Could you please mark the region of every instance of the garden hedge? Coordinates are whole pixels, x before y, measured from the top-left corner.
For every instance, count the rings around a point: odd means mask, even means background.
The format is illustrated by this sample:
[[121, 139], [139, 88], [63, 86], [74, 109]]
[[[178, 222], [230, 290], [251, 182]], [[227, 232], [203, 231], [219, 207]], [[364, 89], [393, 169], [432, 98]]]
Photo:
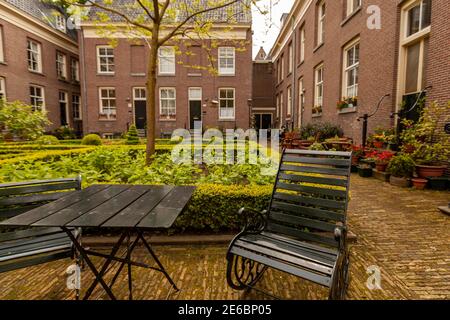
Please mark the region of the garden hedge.
[[272, 185], [259, 186], [255, 185], [242, 186], [238, 185], [213, 185], [208, 184], [199, 186], [186, 210], [177, 220], [174, 228], [179, 231], [239, 231], [243, 226], [244, 222], [243, 217], [239, 216], [238, 212], [240, 208], [244, 207], [251, 208], [258, 210], [263, 210], [267, 209], [270, 201], [273, 189]]

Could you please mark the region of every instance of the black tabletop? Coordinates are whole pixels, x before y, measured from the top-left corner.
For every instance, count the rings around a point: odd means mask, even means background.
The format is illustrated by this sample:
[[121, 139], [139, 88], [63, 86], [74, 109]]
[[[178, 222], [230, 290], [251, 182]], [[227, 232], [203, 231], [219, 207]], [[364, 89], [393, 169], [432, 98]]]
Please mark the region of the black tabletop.
[[85, 227], [108, 228], [132, 228], [157, 229], [170, 228], [178, 217], [186, 207], [196, 188], [188, 186], [187, 187], [126, 185], [95, 185], [81, 191], [77, 191], [55, 201], [0, 223], [3, 226], [59, 227]]

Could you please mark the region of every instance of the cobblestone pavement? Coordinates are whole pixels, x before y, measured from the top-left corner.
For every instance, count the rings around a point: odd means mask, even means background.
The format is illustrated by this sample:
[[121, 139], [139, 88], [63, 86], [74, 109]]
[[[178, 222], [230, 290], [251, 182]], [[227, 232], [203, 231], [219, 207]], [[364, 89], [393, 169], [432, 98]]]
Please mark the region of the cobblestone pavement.
[[[449, 192], [419, 191], [400, 189], [373, 179], [364, 179], [354, 176], [352, 182], [352, 198], [349, 215], [349, 222], [351, 229], [358, 237], [358, 243], [352, 246], [351, 282], [348, 294], [349, 299], [450, 299], [450, 217], [439, 212], [437, 206], [446, 204], [450, 199]], [[227, 248], [225, 244], [205, 246], [156, 246], [155, 250], [171, 275], [182, 290], [178, 293], [174, 293], [162, 275], [153, 271], [134, 269], [134, 299], [266, 299], [267, 297], [253, 291], [249, 293], [236, 292], [227, 287], [225, 276], [226, 263], [224, 258]], [[74, 294], [65, 287], [66, 280], [65, 271], [71, 262], [67, 260], [56, 262], [12, 272], [0, 274], [0, 299], [74, 299]], [[258, 286], [286, 299], [327, 299], [327, 291], [323, 288], [277, 271], [268, 271]], [[366, 283], [369, 275], [365, 271], [371, 266], [377, 266], [381, 271], [381, 290], [368, 290]], [[126, 299], [128, 294], [125, 271], [120, 277], [114, 289], [119, 298]], [[81, 279], [85, 289], [94, 277], [86, 271]], [[98, 288], [94, 293], [94, 299], [103, 299], [107, 297]], [[136, 258], [144, 258], [144, 249], [139, 249], [136, 254]], [[101, 261], [95, 258], [96, 264]]]

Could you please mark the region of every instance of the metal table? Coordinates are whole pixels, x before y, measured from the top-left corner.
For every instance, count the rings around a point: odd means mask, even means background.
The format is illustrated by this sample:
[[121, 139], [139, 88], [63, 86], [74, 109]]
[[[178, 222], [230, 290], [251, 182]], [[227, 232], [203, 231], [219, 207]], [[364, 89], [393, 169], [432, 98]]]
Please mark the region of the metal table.
[[[192, 187], [150, 186], [110, 185], [95, 185], [73, 193], [60, 199], [0, 223], [2, 226], [25, 227], [59, 227], [67, 233], [79, 253], [95, 276], [95, 280], [85, 293], [84, 300], [89, 299], [94, 289], [100, 284], [112, 300], [117, 299], [111, 290], [120, 273], [126, 265], [128, 266], [129, 298], [132, 299], [132, 281], [131, 270], [132, 266], [147, 268], [163, 273], [174, 289], [178, 291], [177, 287], [154, 252], [151, 246], [144, 237], [144, 231], [170, 228], [189, 202], [196, 188]], [[109, 255], [87, 249], [76, 239], [70, 230], [74, 228], [92, 228], [100, 231], [106, 228], [120, 230], [121, 234]], [[156, 267], [132, 260], [131, 256], [140, 240], [157, 265]], [[120, 266], [109, 285], [105, 282], [104, 278], [113, 261], [119, 262]], [[101, 257], [106, 259], [101, 268], [97, 269], [89, 256]], [[120, 248], [126, 242], [126, 257], [117, 256]], [[133, 241], [131, 235], [137, 235]]]

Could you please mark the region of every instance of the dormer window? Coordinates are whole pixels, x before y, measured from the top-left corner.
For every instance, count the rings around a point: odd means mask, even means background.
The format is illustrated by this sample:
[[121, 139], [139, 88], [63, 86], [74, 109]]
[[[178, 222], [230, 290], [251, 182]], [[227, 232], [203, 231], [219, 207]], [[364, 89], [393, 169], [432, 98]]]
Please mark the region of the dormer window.
[[67, 29], [66, 23], [66, 19], [65, 18], [62, 14], [58, 13], [57, 13], [55, 17], [55, 25], [57, 29], [65, 33]]

